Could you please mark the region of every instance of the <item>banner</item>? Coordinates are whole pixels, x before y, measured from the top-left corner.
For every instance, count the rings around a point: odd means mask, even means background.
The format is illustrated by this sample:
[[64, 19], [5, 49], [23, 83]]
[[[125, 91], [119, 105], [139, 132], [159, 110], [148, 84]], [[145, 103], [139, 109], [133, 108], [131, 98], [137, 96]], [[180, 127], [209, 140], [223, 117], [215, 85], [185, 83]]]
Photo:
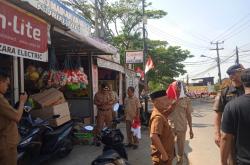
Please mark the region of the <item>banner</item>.
[[77, 12], [64, 5], [61, 0], [21, 0], [27, 2], [39, 10], [43, 11], [43, 12], [57, 20], [67, 27], [72, 31], [80, 35], [84, 35], [89, 36], [91, 35], [91, 25], [89, 21], [79, 14], [77, 14]]
[[47, 23], [39, 18], [32, 15], [23, 10], [16, 7], [15, 6], [3, 1], [0, 1], [0, 53], [14, 56], [26, 58], [34, 60], [48, 62], [48, 49], [47, 45], [48, 41], [48, 27]]

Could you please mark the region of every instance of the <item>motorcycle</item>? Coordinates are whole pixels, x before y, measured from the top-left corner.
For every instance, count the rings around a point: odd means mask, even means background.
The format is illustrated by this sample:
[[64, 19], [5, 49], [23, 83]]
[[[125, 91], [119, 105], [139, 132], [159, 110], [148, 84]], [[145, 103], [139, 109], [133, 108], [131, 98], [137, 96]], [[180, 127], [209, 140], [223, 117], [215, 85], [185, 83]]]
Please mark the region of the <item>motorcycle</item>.
[[[125, 149], [125, 147], [123, 143], [124, 137], [121, 131], [119, 131], [121, 130], [116, 128], [116, 125], [120, 123], [120, 120], [118, 119], [114, 120], [111, 128], [105, 127], [107, 128], [102, 129], [100, 137], [99, 137], [102, 143], [104, 144], [103, 151], [102, 155], [98, 156], [94, 161], [93, 160], [91, 165], [129, 165], [128, 161], [127, 163], [128, 158], [127, 153]], [[118, 105], [117, 105], [115, 106], [114, 107], [114, 111], [118, 109]]]
[[72, 120], [66, 123], [61, 126], [54, 128], [49, 125], [49, 120], [56, 119], [61, 115], [54, 115], [46, 120], [42, 120], [37, 118], [33, 119], [29, 113], [32, 108], [25, 106], [24, 113], [19, 125], [18, 129], [21, 136], [21, 140], [17, 147], [18, 153], [18, 165], [26, 164], [24, 165], [31, 164], [40, 164], [45, 161], [50, 159], [55, 156], [62, 158], [67, 156], [73, 149], [73, 145], [71, 141], [71, 136], [73, 125]]

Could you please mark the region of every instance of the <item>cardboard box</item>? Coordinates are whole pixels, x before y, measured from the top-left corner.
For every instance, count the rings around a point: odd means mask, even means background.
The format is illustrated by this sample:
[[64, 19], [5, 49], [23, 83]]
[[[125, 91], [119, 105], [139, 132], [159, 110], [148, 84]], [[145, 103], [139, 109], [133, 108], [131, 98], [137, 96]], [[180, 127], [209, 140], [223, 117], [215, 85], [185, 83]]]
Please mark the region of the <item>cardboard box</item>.
[[56, 119], [52, 119], [49, 121], [52, 126], [59, 126], [70, 120], [70, 113], [69, 109], [68, 104], [69, 103], [65, 102], [63, 103], [49, 107], [47, 107], [40, 109], [30, 111], [32, 117], [38, 117], [44, 120], [48, 119], [49, 118], [53, 117], [53, 115], [60, 115], [60, 117]]
[[44, 91], [37, 94], [31, 96], [31, 97], [40, 107], [45, 108], [43, 107], [48, 107], [54, 105], [60, 104], [66, 101], [65, 100], [63, 93], [58, 90], [54, 88], [50, 88], [50, 89]]
[[91, 119], [92, 118], [88, 117], [83, 119], [85, 120], [83, 121], [84, 123], [84, 125], [89, 124], [91, 124]]
[[61, 125], [65, 123], [70, 120], [71, 120], [71, 119], [70, 115], [68, 115], [66, 116], [60, 117], [56, 119], [54, 119], [49, 122], [51, 126], [56, 127]]

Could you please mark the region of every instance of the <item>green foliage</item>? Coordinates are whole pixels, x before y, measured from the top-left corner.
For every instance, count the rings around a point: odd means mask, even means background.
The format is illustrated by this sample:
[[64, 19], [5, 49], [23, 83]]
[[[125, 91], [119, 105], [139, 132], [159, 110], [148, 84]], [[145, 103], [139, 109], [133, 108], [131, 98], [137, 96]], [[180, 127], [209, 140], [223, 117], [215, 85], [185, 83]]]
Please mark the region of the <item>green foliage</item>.
[[155, 68], [149, 71], [148, 74], [148, 80], [157, 83], [157, 82], [166, 85], [172, 82], [174, 77], [177, 77], [185, 73], [184, 66], [181, 62], [188, 58], [192, 57], [192, 55], [190, 55], [190, 52], [186, 50], [182, 50], [180, 47], [176, 46], [168, 46], [170, 47], [159, 46], [154, 49], [150, 50], [149, 54], [152, 58], [155, 65]]
[[[124, 57], [126, 50], [143, 50], [142, 29], [142, 23], [143, 19], [142, 8], [142, 0], [113, 0], [108, 2], [104, 0], [103, 7], [98, 7], [99, 13], [98, 18], [101, 18], [103, 23], [101, 26], [104, 34], [102, 38], [119, 49], [121, 57], [121, 63], [124, 64]], [[151, 70], [147, 73], [149, 82], [149, 86], [152, 91], [156, 90], [161, 88], [166, 89], [166, 85], [172, 82], [174, 77], [177, 77], [185, 73], [184, 66], [181, 62], [188, 58], [192, 57], [189, 51], [183, 50], [179, 47], [175, 46], [168, 46], [168, 41], [163, 41], [146, 39], [148, 51], [148, 53], [152, 58], [155, 65], [155, 68]], [[67, 0], [65, 3], [80, 11], [83, 16], [91, 22], [93, 23], [93, 28], [96, 20], [95, 18], [96, 10], [94, 4], [89, 1], [85, 0]], [[167, 15], [167, 12], [160, 10], [155, 10], [147, 9], [153, 4], [145, 2], [145, 16], [149, 19], [159, 19]], [[135, 66], [141, 66], [142, 69], [142, 64], [138, 64]], [[99, 0], [100, 2], [103, 0]]]

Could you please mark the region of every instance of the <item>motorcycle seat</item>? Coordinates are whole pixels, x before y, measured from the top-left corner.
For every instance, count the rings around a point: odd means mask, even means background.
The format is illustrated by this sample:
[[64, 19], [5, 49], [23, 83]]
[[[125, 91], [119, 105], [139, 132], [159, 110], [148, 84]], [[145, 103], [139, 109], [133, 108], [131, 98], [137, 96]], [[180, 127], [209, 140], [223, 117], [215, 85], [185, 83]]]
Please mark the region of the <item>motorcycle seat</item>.
[[111, 149], [109, 150], [105, 150], [107, 151], [103, 152], [103, 154], [99, 156], [95, 159], [95, 161], [100, 162], [104, 161], [105, 160], [115, 160], [121, 158], [120, 156], [115, 150]]
[[49, 136], [55, 136], [62, 133], [62, 132], [71, 127], [72, 127], [73, 123], [71, 120], [70, 122], [68, 122], [58, 127], [53, 128], [53, 131], [48, 132], [46, 135]]

